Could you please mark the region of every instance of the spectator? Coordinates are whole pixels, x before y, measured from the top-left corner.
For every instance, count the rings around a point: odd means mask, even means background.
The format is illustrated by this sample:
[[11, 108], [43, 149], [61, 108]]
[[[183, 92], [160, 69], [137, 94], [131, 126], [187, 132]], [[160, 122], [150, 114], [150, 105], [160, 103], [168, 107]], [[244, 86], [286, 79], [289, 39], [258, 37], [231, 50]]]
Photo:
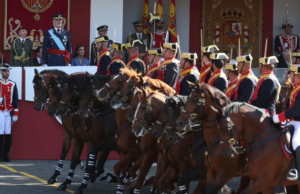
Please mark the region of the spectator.
[[83, 45], [79, 44], [80, 45], [77, 45], [72, 61], [72, 66], [89, 66], [90, 64], [89, 60], [83, 56], [85, 56], [85, 49]]
[[[279, 59], [279, 61], [277, 65], [277, 68], [289, 68], [290, 64], [290, 59], [291, 51], [289, 50], [285, 50], [282, 52], [283, 58]], [[295, 63], [296, 59], [297, 58], [293, 57], [292, 62]]]
[[37, 47], [36, 51], [37, 55], [37, 58], [34, 59], [34, 66], [41, 66], [43, 64], [42, 61], [42, 48], [43, 50], [42, 46], [38, 46], [40, 47]]

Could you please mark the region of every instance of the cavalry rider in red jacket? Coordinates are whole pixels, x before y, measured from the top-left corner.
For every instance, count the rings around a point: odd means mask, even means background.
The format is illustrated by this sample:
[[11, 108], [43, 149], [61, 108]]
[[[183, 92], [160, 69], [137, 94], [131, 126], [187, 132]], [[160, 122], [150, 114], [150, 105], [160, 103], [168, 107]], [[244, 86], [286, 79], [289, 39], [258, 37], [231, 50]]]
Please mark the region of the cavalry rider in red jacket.
[[239, 77], [239, 75], [237, 67], [237, 62], [235, 60], [231, 60], [230, 63], [225, 64], [226, 74], [227, 79], [229, 82], [228, 88], [227, 89], [225, 93], [228, 98], [232, 101], [234, 101], [234, 97], [236, 92], [237, 92], [237, 85]]
[[202, 54], [203, 52], [202, 61], [200, 75], [199, 83], [208, 83], [209, 78], [210, 80], [211, 72], [211, 62], [210, 55], [213, 53], [215, 53], [219, 50], [217, 46], [215, 45], [209, 45], [211, 46], [203, 47], [201, 49]]
[[[292, 146], [295, 152], [296, 160], [296, 169], [293, 169], [289, 172], [288, 177], [289, 180], [294, 180], [298, 182], [300, 181], [299, 173], [300, 171], [300, 92], [299, 94], [300, 88], [300, 67], [292, 65], [291, 67], [290, 65], [290, 77], [294, 85], [294, 88], [291, 94], [290, 98], [289, 109], [285, 112], [283, 112], [272, 117], [275, 124], [286, 120], [288, 119], [291, 121], [287, 124], [289, 125], [293, 125], [294, 127], [294, 134], [292, 140]], [[300, 53], [291, 53], [295, 55], [300, 55]]]
[[162, 57], [163, 48], [152, 48], [148, 50], [148, 57], [149, 69], [147, 73], [147, 77], [148, 76], [154, 79], [157, 79], [158, 74], [158, 70], [160, 66], [160, 61]]
[[[16, 122], [18, 119], [18, 93], [16, 83], [8, 79], [10, 74], [10, 70], [11, 68], [8, 64], [4, 63], [2, 68], [0, 66], [2, 77], [0, 81], [0, 161], [4, 160], [2, 161], [10, 162], [10, 160], [8, 156], [10, 150], [11, 144], [11, 132], [12, 122]], [[4, 150], [3, 148], [3, 135], [4, 137], [5, 141]], [[4, 155], [2, 151], [2, 149], [4, 151]]]

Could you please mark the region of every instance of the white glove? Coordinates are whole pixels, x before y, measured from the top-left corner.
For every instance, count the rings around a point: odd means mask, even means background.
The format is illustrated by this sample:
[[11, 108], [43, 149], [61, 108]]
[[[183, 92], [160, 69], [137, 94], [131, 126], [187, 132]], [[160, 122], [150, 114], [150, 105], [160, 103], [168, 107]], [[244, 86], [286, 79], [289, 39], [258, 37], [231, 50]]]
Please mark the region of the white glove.
[[152, 41], [152, 45], [155, 45], [157, 43], [154, 41]]
[[3, 101], [3, 97], [0, 97], [0, 103], [4, 102]]
[[288, 48], [288, 44], [286, 43], [284, 43], [284, 49], [287, 49]]
[[69, 66], [71, 66], [70, 62], [68, 65]]
[[48, 67], [48, 65], [46, 64], [44, 64], [40, 66], [44, 67]]
[[13, 116], [12, 119], [13, 122], [16, 122], [18, 120], [18, 116]]
[[272, 117], [274, 123], [279, 123], [279, 117], [280, 116], [276, 115]]

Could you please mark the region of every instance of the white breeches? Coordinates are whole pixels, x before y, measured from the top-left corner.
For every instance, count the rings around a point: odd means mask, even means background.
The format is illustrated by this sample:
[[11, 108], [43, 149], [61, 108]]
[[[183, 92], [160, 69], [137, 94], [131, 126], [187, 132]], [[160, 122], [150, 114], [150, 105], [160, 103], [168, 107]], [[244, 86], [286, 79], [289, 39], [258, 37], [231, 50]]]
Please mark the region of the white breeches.
[[11, 134], [11, 129], [12, 121], [11, 117], [10, 112], [6, 111], [0, 111], [0, 135], [7, 134]]
[[295, 151], [297, 147], [300, 146], [300, 121], [291, 121], [286, 125], [293, 125], [294, 127], [294, 133], [292, 141], [292, 146]]

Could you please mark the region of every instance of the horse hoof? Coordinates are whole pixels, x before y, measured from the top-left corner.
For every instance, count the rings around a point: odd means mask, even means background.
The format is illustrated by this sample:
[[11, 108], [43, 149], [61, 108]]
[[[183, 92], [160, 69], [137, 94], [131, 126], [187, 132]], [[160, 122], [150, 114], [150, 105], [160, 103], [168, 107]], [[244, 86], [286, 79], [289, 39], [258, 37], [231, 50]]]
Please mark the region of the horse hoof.
[[57, 189], [57, 191], [65, 191], [68, 187], [65, 185], [61, 184]]
[[111, 181], [110, 179], [109, 183], [118, 183], [118, 179], [117, 176], [113, 175], [112, 174]]
[[47, 183], [49, 184], [53, 184], [57, 182], [57, 180], [53, 178], [50, 178]]
[[128, 194], [134, 194], [134, 189], [130, 187], [128, 191]]
[[74, 194], [83, 194], [83, 190], [76, 190]]
[[93, 183], [95, 182], [97, 178], [97, 174], [95, 173], [91, 173], [89, 174], [90, 182]]

